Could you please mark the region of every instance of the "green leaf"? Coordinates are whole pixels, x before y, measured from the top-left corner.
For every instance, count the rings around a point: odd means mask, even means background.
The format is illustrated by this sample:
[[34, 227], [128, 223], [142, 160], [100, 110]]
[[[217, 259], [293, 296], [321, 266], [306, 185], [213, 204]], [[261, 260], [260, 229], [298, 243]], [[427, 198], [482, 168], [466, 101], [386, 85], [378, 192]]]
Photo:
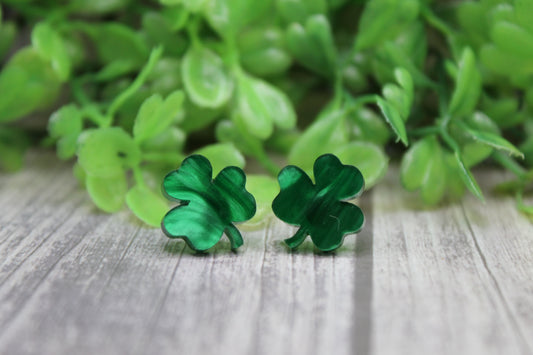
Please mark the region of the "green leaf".
[[516, 203], [518, 210], [526, 214], [533, 216], [533, 205], [528, 205], [524, 203], [523, 198], [523, 191], [521, 191], [516, 194]]
[[85, 16], [93, 14], [99, 14], [101, 15], [110, 13], [126, 7], [132, 0], [72, 0], [69, 4], [70, 8], [77, 13]]
[[121, 128], [117, 127], [110, 127], [85, 131], [78, 139], [78, 162], [89, 175], [105, 178], [111, 177], [115, 177], [123, 172], [127, 168], [131, 168], [138, 165], [140, 161], [140, 152], [138, 147], [130, 135]]
[[389, 39], [395, 37], [402, 28], [414, 20], [418, 16], [420, 4], [418, 0], [369, 0], [366, 4], [363, 12], [359, 21], [359, 34], [356, 38], [356, 42], [355, 47], [359, 50], [363, 50], [370, 47], [377, 46]]
[[365, 188], [367, 190], [376, 184], [386, 173], [388, 165], [388, 159], [383, 150], [378, 146], [372, 143], [364, 142], [353, 142], [336, 149], [335, 153], [342, 163], [356, 166], [361, 172], [365, 180]]
[[408, 145], [408, 140], [405, 125], [403, 120], [400, 114], [396, 108], [380, 97], [376, 97], [376, 102], [387, 122], [391, 127], [394, 132], [397, 136], [400, 141], [406, 146]]
[[474, 140], [492, 147], [496, 149], [505, 151], [511, 155], [520, 157], [524, 160], [524, 154], [517, 148], [511, 143], [502, 137], [496, 134], [476, 130], [465, 127], [465, 130]]
[[390, 129], [380, 116], [376, 112], [365, 107], [362, 106], [347, 116], [353, 123], [351, 130], [352, 140], [358, 140], [371, 142], [380, 145], [384, 145], [389, 139], [391, 135]]
[[366, 76], [359, 67], [355, 61], [353, 61], [344, 64], [341, 70], [342, 80], [343, 85], [352, 92], [362, 92], [367, 89], [369, 84]]
[[510, 55], [527, 59], [533, 57], [533, 33], [530, 32], [515, 24], [507, 22], [500, 22], [493, 26], [491, 33], [491, 37], [498, 48]]
[[69, 55], [61, 37], [49, 24], [42, 22], [35, 26], [32, 32], [32, 44], [43, 58], [50, 61], [53, 69], [55, 70], [62, 81], [66, 81], [70, 77], [71, 65]]
[[[390, 81], [394, 75], [394, 68], [402, 67], [406, 69], [410, 74], [414, 82], [418, 85], [429, 87], [434, 87], [433, 83], [423, 71], [423, 64], [425, 60], [427, 50], [425, 40], [425, 31], [422, 30], [424, 38], [416, 40], [423, 43], [417, 45], [422, 48], [409, 49], [417, 52], [413, 53], [406, 52], [408, 49], [403, 49], [401, 45], [402, 41], [398, 40], [399, 43], [393, 42], [385, 42], [378, 50], [372, 63], [375, 68], [374, 71], [377, 78], [381, 83]], [[414, 62], [416, 58], [420, 63]]]
[[57, 141], [57, 155], [59, 159], [66, 160], [71, 158], [75, 155], [77, 148], [77, 141], [78, 135], [69, 135], [64, 137], [63, 137]]
[[76, 162], [72, 167], [72, 171], [74, 176], [78, 182], [78, 183], [82, 188], [86, 188], [86, 185], [87, 175], [85, 171], [81, 166], [80, 164]]
[[406, 121], [409, 115], [411, 103], [410, 104], [409, 98], [404, 89], [400, 88], [398, 85], [389, 83], [384, 86], [382, 92], [383, 96], [389, 104], [393, 106], [397, 111], [401, 117], [403, 121]]
[[59, 138], [71, 134], [79, 135], [83, 128], [81, 111], [79, 109], [75, 104], [70, 104], [62, 107], [51, 115], [48, 124], [48, 129], [50, 136], [54, 138]]
[[409, 109], [413, 102], [414, 96], [414, 85], [413, 80], [410, 74], [406, 69], [402, 68], [396, 68], [394, 71], [395, 78], [400, 85], [404, 90], [404, 94], [406, 95]]
[[264, 81], [243, 74], [239, 78], [238, 82], [237, 101], [237, 111], [234, 116], [235, 119], [239, 120], [249, 133], [261, 139], [266, 139], [272, 134], [274, 125], [282, 129], [289, 129], [294, 127], [296, 123], [296, 114], [292, 105], [288, 97], [284, 93], [274, 86]]
[[181, 90], [177, 90], [169, 95], [163, 102], [163, 100], [160, 95], [156, 94], [150, 97], [143, 103], [135, 120], [133, 131], [135, 141], [139, 143], [156, 136], [169, 128], [176, 120], [184, 102], [184, 95]]
[[255, 75], [262, 76], [271, 76], [280, 74], [286, 71], [292, 63], [292, 59], [285, 49], [284, 34], [279, 28], [271, 26], [266, 27], [255, 27], [247, 31], [240, 36], [238, 43], [241, 63], [247, 71]]
[[307, 18], [313, 15], [320, 14], [326, 15], [327, 9], [327, 4], [325, 0], [277, 0], [276, 2], [277, 8], [280, 14], [286, 23], [304, 23]]
[[400, 177], [403, 185], [407, 190], [415, 190], [420, 189], [421, 196], [424, 202], [428, 204], [434, 204], [440, 201], [444, 195], [446, 188], [446, 179], [447, 171], [441, 147], [437, 140], [434, 136], [429, 136], [412, 145], [402, 158], [400, 173]]
[[288, 162], [297, 166], [308, 172], [312, 169], [315, 159], [324, 154], [329, 153], [333, 153], [338, 149], [347, 144], [348, 140], [344, 111], [332, 111], [322, 113], [311, 126], [309, 126], [293, 146], [288, 157]]
[[512, 55], [500, 49], [492, 44], [482, 46], [480, 53], [481, 61], [487, 68], [495, 73], [508, 76], [513, 75], [528, 75], [533, 72], [533, 65], [530, 60], [515, 56]]
[[[501, 133], [499, 128], [497, 124], [493, 121], [491, 117], [487, 116], [484, 112], [477, 111], [472, 115], [468, 116], [463, 122], [468, 126], [466, 128], [470, 127], [471, 128], [480, 131], [500, 135]], [[457, 123], [462, 127], [463, 120]]]
[[248, 24], [267, 12], [271, 4], [270, 0], [259, 1], [253, 0], [234, 0], [230, 1], [222, 0], [211, 0], [206, 9], [206, 16], [211, 26], [224, 38], [235, 38], [239, 32]]
[[335, 76], [337, 63], [337, 51], [334, 44], [329, 22], [325, 16], [321, 15], [315, 15], [308, 18], [304, 27], [297, 23], [293, 23], [288, 29], [286, 42], [288, 48], [291, 53], [302, 65], [315, 72], [331, 79]]
[[[162, 97], [158, 94], [154, 94], [146, 99], [142, 104], [136, 117], [133, 130], [133, 135], [136, 141], [142, 141], [143, 136], [145, 133], [146, 129], [150, 129], [159, 122], [154, 118], [156, 118], [161, 107], [163, 103]], [[148, 134], [147, 136], [149, 137], [152, 135]]]
[[5, 57], [8, 53], [12, 46], [14, 41], [17, 34], [17, 28], [14, 22], [10, 21], [8, 22], [4, 22], [0, 27], [0, 60], [4, 60]]
[[466, 1], [459, 4], [457, 8], [457, 18], [461, 28], [472, 41], [477, 45], [486, 43], [489, 30], [487, 11], [481, 2]]
[[481, 92], [481, 77], [476, 65], [475, 53], [468, 47], [463, 50], [459, 64], [459, 69], [456, 80], [456, 86], [451, 99], [449, 109], [449, 113], [452, 117], [463, 116], [472, 113], [476, 106]]
[[224, 168], [228, 166], [236, 166], [242, 169], [245, 165], [245, 159], [243, 155], [237, 150], [233, 144], [229, 143], [221, 143], [215, 144], [208, 145], [202, 148], [195, 151], [194, 154], [199, 154], [204, 156], [211, 162], [213, 170], [213, 174], [216, 174]]
[[187, 138], [185, 132], [176, 127], [171, 127], [158, 134], [146, 140], [141, 143], [142, 151], [145, 152], [158, 152], [165, 153], [176, 154], [182, 151], [185, 144], [186, 138]]
[[514, 0], [513, 2], [517, 23], [526, 29], [533, 35], [533, 23], [531, 20], [531, 15], [533, 12], [533, 0]]
[[466, 144], [461, 147], [461, 152], [465, 166], [470, 167], [474, 166], [480, 163], [486, 159], [489, 158], [493, 151], [493, 148], [490, 146], [476, 142], [472, 142]]
[[[515, 10], [511, 2], [515, 1], [501, 0], [480, 0], [485, 9], [486, 15], [484, 16], [488, 17], [488, 21], [489, 27], [501, 22], [516, 22]], [[487, 35], [489, 35], [491, 31], [487, 31]]]
[[457, 165], [458, 163], [460, 175], [465, 185], [470, 192], [475, 196], [482, 201], [485, 201], [481, 190], [477, 182], [470, 171], [466, 166], [464, 162], [460, 153], [456, 151], [454, 155]]
[[121, 60], [116, 60], [109, 63], [104, 66], [95, 76], [95, 81], [105, 82], [113, 80], [132, 72], [137, 68], [137, 64], [129, 60], [119, 59]]
[[0, 171], [14, 172], [19, 170], [23, 167], [25, 152], [25, 150], [22, 150], [17, 147], [13, 147], [0, 143]]
[[127, 192], [126, 197], [126, 202], [131, 211], [140, 219], [147, 224], [153, 227], [159, 227], [164, 216], [168, 209], [168, 206], [166, 202], [160, 194], [156, 194], [145, 186], [137, 185]]
[[216, 136], [218, 141], [225, 143], [232, 143], [239, 151], [244, 152], [248, 155], [256, 157], [260, 156], [263, 152], [262, 143], [258, 138], [249, 134], [245, 129], [245, 127], [238, 126], [235, 122], [227, 120], [221, 120], [216, 127]]
[[159, 59], [153, 68], [148, 77], [147, 81], [149, 81], [151, 85], [151, 89], [155, 92], [165, 95], [170, 94], [178, 88], [182, 88], [183, 86], [181, 75], [181, 61], [175, 58], [168, 57], [164, 57]]
[[231, 96], [233, 88], [233, 84], [225, 69], [222, 61], [220, 57], [208, 48], [202, 47], [192, 46], [188, 51], [183, 59], [182, 66], [182, 75], [185, 88], [191, 100], [197, 105], [202, 107], [215, 108], [219, 107], [226, 103]]
[[187, 11], [194, 13], [202, 12], [205, 8], [208, 3], [208, 0], [160, 0], [160, 3], [167, 6], [182, 5], [187, 9]]
[[184, 119], [180, 126], [184, 131], [188, 133], [198, 131], [209, 126], [210, 124], [219, 119], [223, 111], [223, 108], [213, 109], [204, 107], [200, 107], [196, 105], [187, 97], [184, 104]]
[[58, 96], [61, 82], [57, 74], [51, 67], [49, 62], [42, 58], [38, 52], [32, 48], [23, 48], [16, 53], [3, 68], [0, 74], [0, 111], [0, 122], [12, 121], [28, 114], [36, 110], [47, 107], [54, 103]]
[[274, 199], [279, 192], [279, 188], [277, 180], [267, 175], [258, 175], [248, 174], [246, 180], [246, 188], [255, 198], [257, 207], [256, 209], [256, 213], [253, 218], [243, 224], [242, 227], [252, 229], [264, 227], [268, 217], [271, 213], [271, 206]]
[[142, 67], [149, 55], [150, 51], [148, 47], [139, 34], [127, 26], [116, 22], [107, 22], [109, 23], [89, 24], [83, 24], [82, 29], [90, 36], [94, 43], [101, 62], [105, 64], [115, 61], [130, 62], [138, 68]]
[[[519, 113], [519, 102], [517, 97], [503, 97], [493, 100], [486, 95], [483, 100], [483, 105], [481, 110], [496, 123], [499, 128], [507, 128], [515, 126], [523, 122], [525, 115]], [[532, 90], [530, 96], [533, 92], [533, 91]]]
[[465, 189], [465, 185], [461, 177], [461, 173], [460, 168], [456, 161], [455, 155], [451, 153], [446, 152], [444, 155], [444, 160], [446, 164], [447, 168], [446, 183], [447, 187], [446, 196], [450, 201], [458, 200], [464, 195]]
[[283, 49], [272, 47], [268, 48], [263, 46], [263, 49], [252, 52], [247, 52], [242, 54], [241, 59], [244, 68], [252, 74], [263, 77], [279, 75], [288, 70], [292, 63], [292, 59]]
[[97, 207], [106, 212], [110, 213], [119, 211], [123, 206], [128, 187], [126, 177], [124, 172], [119, 172], [115, 175], [111, 175], [104, 177], [102, 177], [87, 175], [86, 180], [86, 188], [91, 198]]
[[17, 128], [5, 127], [0, 126], [0, 171], [2, 170], [12, 172], [19, 170], [23, 165], [25, 153], [31, 142], [25, 132]]
[[529, 136], [520, 146], [520, 151], [524, 152], [525, 158], [525, 164], [530, 167], [533, 166], [533, 136]]

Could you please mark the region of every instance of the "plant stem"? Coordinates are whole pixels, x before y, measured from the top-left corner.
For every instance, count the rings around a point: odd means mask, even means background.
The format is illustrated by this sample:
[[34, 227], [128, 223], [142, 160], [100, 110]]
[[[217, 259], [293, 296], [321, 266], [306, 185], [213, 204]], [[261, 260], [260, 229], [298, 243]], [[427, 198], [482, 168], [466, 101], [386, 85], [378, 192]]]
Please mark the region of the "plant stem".
[[133, 173], [134, 179], [137, 185], [141, 186], [145, 186], [144, 176], [143, 178], [142, 173], [142, 172], [140, 169], [140, 165], [139, 167], [138, 165], [133, 168]]
[[92, 102], [87, 95], [83, 89], [83, 85], [85, 81], [86, 81], [84, 77], [81, 78], [72, 80], [71, 83], [72, 92], [74, 97], [78, 102], [81, 106], [85, 106], [91, 104]]
[[499, 151], [495, 150], [492, 154], [492, 158], [502, 166], [510, 171], [521, 180], [523, 181], [527, 180], [527, 171], [514, 160], [508, 156]]
[[334, 89], [334, 96], [333, 100], [335, 109], [339, 109], [342, 105], [344, 94], [342, 75], [339, 71], [335, 76]]
[[240, 55], [239, 51], [238, 46], [234, 38], [228, 38], [224, 46], [221, 47], [221, 53], [223, 60], [227, 67], [229, 67], [232, 73], [238, 80], [244, 76], [244, 73], [241, 66], [240, 61]]
[[523, 198], [523, 191], [518, 191], [515, 196], [516, 200], [516, 205], [517, 207], [520, 211], [529, 215], [533, 215], [533, 206], [527, 205], [524, 203]]
[[82, 110], [84, 115], [85, 116], [100, 127], [104, 127], [106, 125], [107, 119], [101, 112], [95, 103], [91, 103], [85, 106], [84, 106]]
[[441, 130], [442, 129], [438, 126], [430, 126], [426, 127], [423, 127], [415, 129], [410, 130], [409, 133], [415, 136], [423, 136], [436, 134], [440, 134]]
[[441, 32], [446, 35], [449, 41], [449, 37], [453, 37], [456, 36], [453, 30], [443, 21], [434, 14], [428, 7], [424, 6], [421, 8], [421, 12], [424, 18], [428, 23]]
[[257, 151], [254, 155], [257, 160], [268, 172], [274, 176], [277, 176], [281, 170], [279, 166], [274, 163], [266, 153], [263, 148], [264, 147], [260, 146], [261, 149], [257, 150]]
[[198, 48], [202, 46], [198, 33], [199, 33], [200, 18], [198, 16], [194, 16], [191, 20], [190, 18], [185, 28], [192, 45], [194, 48]]
[[177, 153], [143, 153], [142, 156], [142, 160], [145, 161], [152, 162], [169, 163], [176, 164], [177, 167], [184, 158], [183, 154]]
[[130, 85], [128, 88], [127, 88], [115, 98], [109, 107], [106, 116], [107, 120], [106, 125], [110, 127], [113, 121], [113, 117], [118, 109], [143, 85], [147, 78], [150, 73], [158, 61], [161, 56], [163, 52], [163, 46], [158, 46], [153, 49], [151, 53], [147, 63], [136, 78]]
[[376, 103], [378, 95], [371, 94], [367, 95], [360, 96], [356, 98], [353, 98], [350, 94], [346, 93], [345, 96], [349, 105], [349, 111], [347, 112], [351, 112], [354, 109], [366, 104], [372, 104]]
[[441, 136], [445, 143], [449, 146], [451, 150], [455, 152], [460, 153], [460, 149], [458, 145], [448, 133], [446, 130], [441, 130], [440, 132]]

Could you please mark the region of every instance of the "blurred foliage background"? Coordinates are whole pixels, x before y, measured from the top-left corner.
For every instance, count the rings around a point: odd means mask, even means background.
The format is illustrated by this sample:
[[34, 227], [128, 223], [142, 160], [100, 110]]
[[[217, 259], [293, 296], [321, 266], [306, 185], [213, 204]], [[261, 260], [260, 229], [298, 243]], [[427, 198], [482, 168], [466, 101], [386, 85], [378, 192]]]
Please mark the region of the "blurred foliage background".
[[249, 224], [260, 225], [271, 212], [270, 203], [279, 190], [275, 177], [281, 168], [270, 157], [274, 154], [309, 172], [317, 156], [334, 152], [344, 163], [359, 166], [369, 189], [385, 175], [390, 159], [400, 160], [400, 183], [428, 206], [460, 199], [467, 190], [482, 200], [484, 195], [470, 169], [488, 160], [510, 171], [515, 178], [495, 188], [515, 196], [519, 210], [533, 215], [533, 208], [524, 204], [523, 196], [533, 186], [533, 0], [430, 1], [424, 0], [108, 0], [1, 0], [0, 47], [0, 168], [8, 172], [23, 168], [23, 154], [32, 145], [55, 146], [58, 159], [75, 159], [73, 172], [99, 209], [113, 213], [127, 205], [134, 214], [149, 225], [157, 226], [168, 207], [159, 189], [165, 173], [177, 168], [187, 154], [200, 153], [212, 160], [215, 174], [226, 165], [244, 166], [246, 161], [254, 160], [264, 168], [264, 174], [248, 175], [247, 187], [257, 198], [258, 214]]

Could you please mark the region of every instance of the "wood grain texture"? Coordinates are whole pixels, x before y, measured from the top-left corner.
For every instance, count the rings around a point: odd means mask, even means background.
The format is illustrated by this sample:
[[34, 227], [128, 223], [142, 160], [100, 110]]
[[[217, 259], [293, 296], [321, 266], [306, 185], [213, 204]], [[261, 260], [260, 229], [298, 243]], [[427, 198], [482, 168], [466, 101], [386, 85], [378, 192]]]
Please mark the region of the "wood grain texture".
[[[98, 212], [72, 177], [69, 164], [56, 163], [52, 154], [32, 153], [23, 172], [0, 176], [0, 354], [330, 354], [497, 354], [526, 354], [533, 351], [533, 225], [515, 210], [511, 199], [489, 197], [486, 206], [468, 197], [463, 203], [434, 210], [416, 209], [411, 195], [401, 191], [393, 170], [384, 183], [359, 201], [367, 218], [364, 232], [346, 239], [344, 246], [334, 254], [318, 254], [308, 240], [297, 252], [289, 252], [281, 242], [295, 230], [272, 218], [262, 231], [244, 231], [245, 245], [234, 254], [225, 239], [207, 254], [196, 255], [181, 241], [168, 240], [160, 231], [140, 224], [126, 211], [113, 215]], [[498, 172], [484, 174], [486, 185], [502, 179]]]
[[[411, 195], [400, 190], [396, 178], [389, 174], [389, 178], [373, 192], [374, 230], [373, 238], [374, 272], [372, 349], [374, 354], [532, 354], [533, 328], [533, 225], [517, 212], [512, 199], [489, 196], [485, 205], [468, 195], [462, 203], [431, 210], [419, 208]], [[485, 172], [481, 177], [486, 192], [496, 179], [498, 172]]]

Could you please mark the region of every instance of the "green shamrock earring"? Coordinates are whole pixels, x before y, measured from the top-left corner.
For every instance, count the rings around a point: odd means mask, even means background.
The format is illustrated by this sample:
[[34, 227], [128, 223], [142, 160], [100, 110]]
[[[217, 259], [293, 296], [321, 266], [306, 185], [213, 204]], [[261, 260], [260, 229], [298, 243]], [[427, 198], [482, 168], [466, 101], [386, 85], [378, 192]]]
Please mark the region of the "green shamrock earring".
[[294, 236], [284, 241], [292, 249], [298, 247], [309, 234], [317, 248], [323, 251], [332, 251], [342, 245], [345, 235], [358, 232], [364, 224], [364, 214], [358, 206], [344, 201], [359, 196], [364, 188], [364, 180], [362, 174], [356, 167], [342, 164], [337, 157], [331, 154], [326, 154], [321, 156], [315, 161], [313, 169], [316, 184], [314, 184], [305, 172], [296, 166], [288, 166], [283, 169], [278, 176], [280, 187], [280, 192], [272, 203], [272, 208], [276, 216], [287, 223], [301, 227]]
[[253, 217], [256, 211], [256, 203], [254, 198], [245, 188], [246, 177], [244, 173], [240, 168], [233, 166], [225, 168], [212, 180], [212, 167], [208, 159], [200, 155], [192, 155], [185, 159], [179, 169], [171, 172], [164, 177], [163, 188], [164, 194], [171, 200], [177, 201], [181, 204], [167, 212], [162, 221], [162, 230], [169, 238], [182, 238], [193, 249], [197, 251], [205, 251], [214, 246], [225, 232], [230, 241], [232, 249], [236, 249], [243, 244], [243, 239], [238, 229], [234, 226], [233, 222], [243, 222]]

